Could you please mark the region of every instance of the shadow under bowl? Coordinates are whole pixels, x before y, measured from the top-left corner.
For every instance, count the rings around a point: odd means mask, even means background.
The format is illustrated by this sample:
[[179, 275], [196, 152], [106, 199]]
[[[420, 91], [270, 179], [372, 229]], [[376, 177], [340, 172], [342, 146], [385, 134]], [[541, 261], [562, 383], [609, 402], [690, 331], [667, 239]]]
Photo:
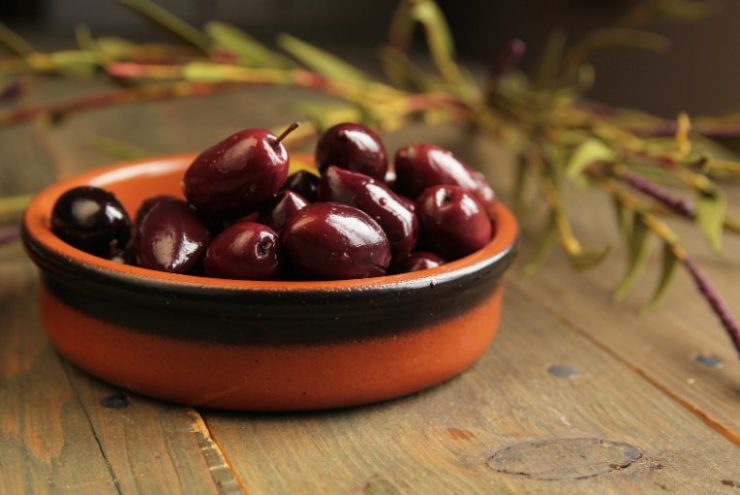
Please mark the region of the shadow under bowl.
[[182, 196], [179, 178], [195, 156], [178, 155], [100, 168], [54, 184], [37, 195], [26, 212], [23, 225], [24, 245], [41, 272], [40, 307], [44, 328], [59, 351], [79, 367], [107, 381], [146, 395], [192, 405], [243, 410], [281, 411], [319, 409], [365, 404], [410, 394], [454, 377], [477, 359], [495, 336], [500, 318], [502, 296], [501, 277], [514, 258], [517, 235], [516, 221], [510, 211], [500, 204], [495, 207], [496, 235], [486, 247], [470, 255], [436, 268], [418, 272], [365, 279], [330, 281], [243, 281], [171, 274], [117, 263], [72, 248], [50, 231], [50, 216], [55, 201], [66, 189], [89, 184], [112, 191], [132, 214], [146, 198], [159, 194]]

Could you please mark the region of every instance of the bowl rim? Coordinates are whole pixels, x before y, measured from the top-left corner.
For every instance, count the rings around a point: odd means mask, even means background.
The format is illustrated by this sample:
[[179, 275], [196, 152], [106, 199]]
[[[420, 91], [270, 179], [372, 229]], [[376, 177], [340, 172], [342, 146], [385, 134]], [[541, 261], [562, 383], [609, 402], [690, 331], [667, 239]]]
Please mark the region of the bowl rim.
[[[276, 280], [266, 281], [237, 280], [168, 273], [115, 262], [81, 251], [64, 242], [51, 231], [50, 220], [51, 211], [57, 198], [68, 189], [82, 185], [105, 186], [115, 182], [141, 176], [155, 176], [178, 170], [184, 170], [198, 154], [189, 153], [160, 156], [131, 161], [124, 161], [86, 171], [53, 183], [35, 195], [25, 212], [22, 225], [23, 240], [27, 251], [44, 272], [50, 265], [58, 270], [101, 278], [131, 286], [138, 285], [178, 292], [208, 291], [223, 292], [340, 292], [346, 290], [379, 291], [419, 288], [468, 276], [496, 264], [509, 261], [515, 253], [518, 240], [518, 225], [511, 211], [497, 201], [491, 212], [496, 218], [495, 235], [487, 245], [474, 253], [434, 268], [413, 272], [360, 279], [293, 281]], [[293, 153], [294, 158], [313, 161], [309, 155]]]

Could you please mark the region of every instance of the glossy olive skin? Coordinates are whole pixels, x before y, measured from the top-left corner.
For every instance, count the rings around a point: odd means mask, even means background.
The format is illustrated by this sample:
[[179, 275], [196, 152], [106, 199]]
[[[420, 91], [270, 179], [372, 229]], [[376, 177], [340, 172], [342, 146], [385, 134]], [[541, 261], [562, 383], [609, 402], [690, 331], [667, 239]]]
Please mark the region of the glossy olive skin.
[[485, 246], [490, 240], [493, 228], [485, 209], [476, 197], [458, 186], [448, 185], [438, 185], [426, 189], [417, 199], [417, 208], [416, 212], [420, 221], [425, 242], [437, 253], [448, 259], [455, 259], [471, 253]]
[[425, 251], [418, 251], [410, 254], [404, 258], [398, 261], [393, 263], [391, 272], [396, 273], [405, 273], [423, 270], [433, 268], [444, 264], [444, 260], [434, 253]]
[[129, 217], [122, 205], [112, 193], [99, 188], [88, 186], [82, 186], [68, 190], [58, 198], [52, 210], [51, 223], [52, 231], [63, 240], [69, 244], [83, 251], [100, 256], [109, 257], [115, 252], [124, 248], [131, 235], [131, 225]]
[[210, 240], [210, 233], [208, 227], [188, 204], [181, 200], [159, 201], [152, 206], [139, 223], [135, 236], [137, 257], [139, 265], [143, 267], [172, 273], [187, 274], [196, 273], [200, 268]]
[[329, 166], [322, 175], [319, 190], [319, 199], [323, 201], [333, 201], [355, 207], [365, 212], [379, 224], [386, 234], [389, 240], [393, 259], [398, 260], [408, 255], [415, 248], [419, 234], [419, 224], [414, 211], [406, 206], [407, 201], [396, 194], [382, 182], [366, 175], [339, 168], [334, 166]]
[[268, 227], [259, 223], [244, 221], [233, 224], [220, 233], [209, 245], [204, 263], [206, 275], [212, 277], [249, 280], [268, 280], [276, 278], [280, 272], [279, 249], [279, 239], [277, 233]]
[[310, 203], [302, 196], [294, 191], [280, 191], [274, 200], [273, 199], [259, 215], [259, 222], [268, 226], [276, 232], [280, 233], [290, 219], [302, 209]]
[[383, 275], [391, 262], [391, 253], [388, 238], [380, 226], [369, 216], [357, 208], [333, 202], [319, 202], [307, 206], [291, 219], [283, 232], [282, 243], [293, 267], [302, 275], [318, 279], [344, 279], [363, 278]]
[[289, 167], [289, 158], [285, 148], [270, 131], [263, 129], [247, 129], [232, 135], [197, 156], [183, 176], [183, 189], [188, 201], [201, 211], [210, 216], [224, 218], [236, 218], [252, 211], [277, 193], [286, 179]]
[[317, 144], [316, 151], [316, 161], [319, 171], [323, 174], [324, 170], [332, 165], [370, 176], [382, 182], [388, 169], [387, 155], [384, 145], [379, 135], [369, 128], [359, 124], [349, 123], [342, 123], [332, 127], [323, 134]]
[[401, 193], [412, 198], [417, 198], [426, 188], [436, 185], [446, 184], [460, 186], [466, 191], [473, 193], [485, 204], [492, 204], [495, 200], [495, 194], [483, 175], [468, 166], [459, 160], [449, 151], [438, 146], [422, 143], [414, 143], [398, 150], [395, 156], [396, 186]]
[[309, 202], [315, 202], [318, 198], [319, 177], [305, 170], [301, 170], [288, 176], [283, 186], [283, 190], [289, 190], [297, 193], [307, 200]]

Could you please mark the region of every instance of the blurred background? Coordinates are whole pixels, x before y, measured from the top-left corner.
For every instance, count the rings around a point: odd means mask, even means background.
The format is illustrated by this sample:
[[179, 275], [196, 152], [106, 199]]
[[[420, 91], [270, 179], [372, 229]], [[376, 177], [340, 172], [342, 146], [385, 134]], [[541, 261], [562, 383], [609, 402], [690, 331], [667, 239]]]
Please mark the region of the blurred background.
[[[671, 117], [682, 111], [693, 113], [722, 113], [740, 107], [740, 64], [735, 63], [738, 56], [735, 47], [740, 44], [740, 0], [715, 0], [716, 13], [697, 22], [667, 23], [650, 27], [672, 39], [671, 52], [661, 56], [635, 51], [624, 51], [604, 55], [595, 60], [597, 79], [590, 97], [616, 105], [634, 107]], [[344, 56], [368, 69], [374, 68], [374, 48], [385, 40], [388, 23], [398, 0], [162, 0], [159, 4], [198, 26], [210, 19], [219, 19], [239, 26], [268, 44], [277, 32], [289, 32]], [[461, 59], [472, 67], [484, 68], [496, 56], [507, 39], [518, 36], [526, 41], [529, 48], [525, 66], [536, 60], [549, 32], [560, 27], [573, 40], [592, 28], [607, 25], [636, 2], [632, 0], [438, 0], [450, 23]], [[143, 41], [163, 39], [163, 31], [111, 0], [1, 0], [0, 19], [20, 32], [41, 49], [56, 49], [74, 46], [73, 30], [77, 23], [88, 23], [95, 35], [112, 34]]]

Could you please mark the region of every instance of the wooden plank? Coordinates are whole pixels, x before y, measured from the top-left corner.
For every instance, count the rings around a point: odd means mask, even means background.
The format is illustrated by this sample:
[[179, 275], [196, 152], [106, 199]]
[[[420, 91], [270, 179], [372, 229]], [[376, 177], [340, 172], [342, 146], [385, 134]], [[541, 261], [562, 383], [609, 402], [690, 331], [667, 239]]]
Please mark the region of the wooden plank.
[[[572, 325], [593, 341], [638, 371], [658, 387], [736, 443], [740, 443], [740, 396], [736, 393], [740, 386], [740, 362], [728, 338], [687, 275], [680, 273], [666, 300], [652, 314], [639, 316], [640, 304], [647, 300], [658, 278], [659, 260], [656, 255], [631, 296], [621, 305], [611, 304], [609, 299], [624, 270], [623, 246], [617, 238], [610, 201], [597, 194], [574, 190], [568, 192], [569, 211], [576, 231], [585, 245], [598, 246], [611, 243], [616, 250], [607, 261], [595, 269], [579, 274], [572, 269], [562, 255], [556, 255], [538, 275], [527, 278], [518, 273], [512, 277], [512, 283], [523, 290], [533, 302], [547, 308]], [[740, 315], [740, 287], [734, 279], [740, 268], [740, 236], [725, 236], [725, 255], [714, 256], [703, 238], [684, 221], [672, 223], [688, 248], [703, 266], [736, 313]], [[500, 191], [510, 191], [511, 175], [507, 157], [489, 145], [479, 147], [478, 154], [471, 154], [471, 162], [500, 165], [486, 170]], [[537, 225], [532, 223], [528, 229], [518, 266], [528, 259]], [[740, 207], [740, 191], [732, 190], [732, 200]]]
[[[12, 382], [2, 388], [8, 399], [0, 404], [12, 404], [9, 414], [15, 409], [28, 410], [24, 424], [31, 432], [53, 430], [64, 448], [76, 456], [70, 460], [63, 459], [47, 469], [17, 470], [19, 479], [3, 474], [0, 478], [9, 485], [6, 491], [0, 484], [0, 493], [18, 493], [24, 478], [36, 492], [39, 484], [53, 478], [55, 491], [74, 493], [104, 493], [97, 478], [106, 478], [115, 490], [125, 493], [243, 493], [217, 445], [213, 442], [200, 415], [194, 410], [124, 393], [78, 370], [62, 359], [53, 351], [40, 326], [33, 286], [16, 294], [19, 265], [24, 272], [27, 287], [36, 276], [31, 264], [17, 245], [2, 251], [8, 255], [2, 258], [3, 281], [0, 288], [13, 296], [3, 307], [3, 313], [15, 324], [10, 333], [0, 335], [6, 337], [7, 366], [17, 367], [31, 351], [19, 346], [20, 334], [34, 344], [33, 356], [38, 362], [23, 375], [24, 380], [17, 385]], [[71, 144], [54, 140], [72, 131], [89, 135], [90, 121], [81, 126], [63, 126], [51, 130], [35, 127], [35, 140], [47, 167], [45, 176], [37, 172], [23, 177], [27, 182], [35, 179], [36, 183], [25, 187], [40, 188], [52, 168], [57, 175], [68, 175], [88, 166], [91, 147], [72, 148]], [[51, 93], [56, 95], [76, 93], [79, 89], [54, 82], [34, 95], [43, 100]], [[75, 420], [81, 420], [80, 425], [67, 420], [61, 433], [57, 431], [56, 409], [70, 410], [69, 402], [74, 405]], [[7, 444], [17, 450], [33, 448], [35, 439], [28, 434]], [[16, 452], [0, 455], [0, 466], [11, 462], [22, 463], [24, 458]], [[28, 155], [28, 150], [9, 147], [3, 149], [3, 154]], [[3, 177], [16, 175], [22, 166], [2, 169]], [[0, 469], [4, 474], [19, 466], [8, 464], [8, 471]], [[5, 423], [12, 432], [13, 423], [7, 418]], [[52, 403], [45, 406], [44, 396]]]
[[[297, 494], [306, 493], [656, 493], [663, 490], [676, 493], [723, 493], [722, 480], [737, 480], [740, 455], [735, 447], [625, 366], [531, 302], [518, 288], [508, 289], [501, 334], [481, 360], [461, 377], [419, 395], [374, 406], [321, 413], [276, 415], [262, 414], [240, 415], [211, 412], [203, 413], [211, 430], [250, 489], [256, 493]], [[631, 462], [624, 460], [634, 454], [638, 450], [640, 458]], [[532, 441], [550, 440], [544, 447]]]
[[29, 262], [21, 262], [19, 267], [20, 251], [18, 247], [2, 249], [0, 268], [1, 292], [0, 299], [0, 408], [0, 493], [87, 493], [92, 494], [117, 493], [118, 489], [85, 411], [77, 399], [59, 358], [41, 332], [35, 297], [35, 274]]

